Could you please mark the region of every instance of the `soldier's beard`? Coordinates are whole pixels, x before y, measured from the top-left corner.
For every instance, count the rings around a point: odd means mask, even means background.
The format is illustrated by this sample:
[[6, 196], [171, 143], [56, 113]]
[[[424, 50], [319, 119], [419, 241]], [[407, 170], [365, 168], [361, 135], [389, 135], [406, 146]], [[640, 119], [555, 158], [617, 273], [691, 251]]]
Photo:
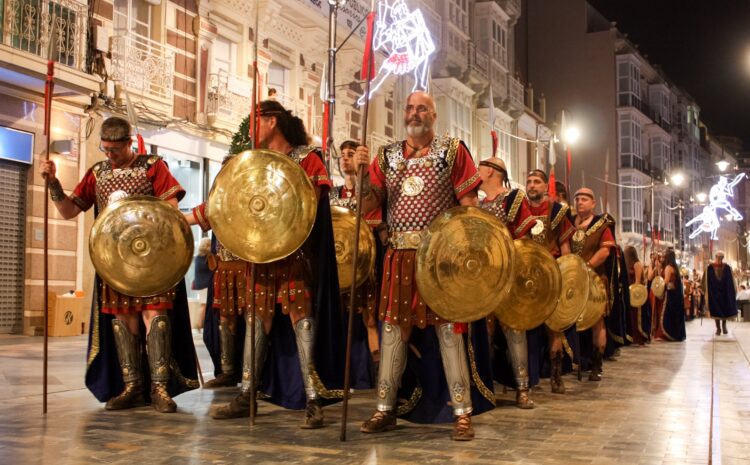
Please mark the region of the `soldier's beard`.
[[406, 128], [407, 134], [411, 137], [420, 137], [426, 134], [430, 130], [425, 124], [413, 125], [409, 124]]

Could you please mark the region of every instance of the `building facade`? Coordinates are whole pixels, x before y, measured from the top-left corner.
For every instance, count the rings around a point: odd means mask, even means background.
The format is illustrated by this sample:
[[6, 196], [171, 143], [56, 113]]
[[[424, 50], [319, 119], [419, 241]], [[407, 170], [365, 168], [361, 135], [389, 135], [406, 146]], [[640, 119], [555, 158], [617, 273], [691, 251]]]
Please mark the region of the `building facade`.
[[[130, 106], [148, 152], [162, 156], [188, 193], [179, 205], [184, 211], [205, 200], [235, 131], [250, 110], [255, 76], [261, 98], [275, 98], [302, 119], [316, 143], [321, 139], [323, 107], [319, 92], [327, 59], [329, 6], [327, 1], [313, 0], [85, 0], [2, 0], [0, 67], [0, 127], [32, 135], [28, 163], [0, 160], [1, 181], [0, 220], [11, 233], [0, 245], [0, 274], [11, 277], [0, 286], [0, 331], [41, 334], [43, 318], [43, 229], [44, 183], [37, 168], [45, 153], [43, 130], [43, 95], [49, 44], [53, 43], [56, 89], [52, 110], [52, 139], [72, 148], [51, 154], [57, 162], [63, 187], [70, 192], [89, 166], [102, 159], [97, 135], [102, 120], [112, 115], [127, 116]], [[516, 61], [517, 32], [523, 4], [520, 0], [407, 0], [409, 9], [419, 8], [437, 47], [430, 66], [430, 91], [435, 97], [439, 115], [437, 131], [463, 138], [477, 160], [491, 156], [491, 127], [500, 133], [498, 154], [507, 161], [513, 181], [522, 183], [528, 169], [539, 166], [546, 150], [538, 140], [550, 140], [544, 96], [519, 78], [520, 67]], [[361, 139], [362, 109], [355, 103], [364, 90], [360, 75], [369, 0], [350, 0], [338, 10], [338, 41], [353, 31], [351, 38], [337, 51], [336, 104], [333, 135], [336, 146], [346, 139]], [[73, 220], [60, 219], [50, 207], [50, 291], [58, 293], [82, 289], [90, 302], [94, 273], [88, 254], [88, 233], [94, 221], [91, 211]], [[414, 82], [407, 76], [389, 78], [372, 100], [366, 141], [373, 148], [404, 136], [401, 110]], [[380, 52], [376, 57], [378, 64], [386, 57]], [[190, 289], [192, 269], [186, 278]]]
[[[597, 209], [612, 214], [617, 220], [618, 241], [624, 246], [635, 246], [641, 256], [655, 250], [674, 247], [683, 267], [702, 269], [707, 258], [707, 240], [701, 236], [691, 240], [683, 224], [703, 211], [694, 194], [708, 191], [712, 184], [711, 158], [708, 145], [702, 142], [700, 107], [686, 91], [678, 86], [612, 23], [608, 21], [585, 0], [565, 0], [554, 2], [527, 0], [525, 27], [527, 54], [523, 59], [528, 80], [541, 85], [551, 102], [547, 109], [553, 121], [559, 121], [562, 114], [580, 128], [582, 140], [570, 148], [572, 168], [569, 175], [571, 193], [585, 185], [597, 193]], [[559, 156], [556, 170], [559, 179], [566, 170], [566, 160]]]

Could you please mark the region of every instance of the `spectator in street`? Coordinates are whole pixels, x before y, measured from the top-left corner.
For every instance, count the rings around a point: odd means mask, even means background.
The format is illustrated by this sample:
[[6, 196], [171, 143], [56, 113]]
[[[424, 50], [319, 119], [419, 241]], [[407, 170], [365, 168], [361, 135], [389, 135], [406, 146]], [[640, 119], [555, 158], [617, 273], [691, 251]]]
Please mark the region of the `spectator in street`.
[[202, 328], [205, 315], [208, 287], [213, 283], [213, 272], [209, 265], [209, 260], [211, 253], [211, 240], [207, 237], [202, 237], [199, 243], [198, 252], [194, 259], [194, 279], [192, 289], [198, 291], [198, 300], [200, 303], [200, 314], [197, 320], [200, 324], [200, 328]]
[[715, 261], [705, 270], [703, 278], [703, 286], [706, 298], [706, 303], [710, 316], [715, 320], [716, 326], [716, 336], [728, 333], [726, 323], [727, 319], [737, 316], [736, 291], [732, 270], [731, 267], [723, 262], [724, 256], [724, 251], [718, 251], [715, 255]]

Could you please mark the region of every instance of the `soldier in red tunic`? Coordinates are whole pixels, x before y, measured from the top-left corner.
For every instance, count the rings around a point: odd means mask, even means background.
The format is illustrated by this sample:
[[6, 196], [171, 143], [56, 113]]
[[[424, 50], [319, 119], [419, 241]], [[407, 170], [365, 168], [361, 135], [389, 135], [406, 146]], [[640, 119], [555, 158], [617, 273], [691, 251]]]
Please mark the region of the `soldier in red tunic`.
[[[480, 201], [480, 207], [493, 214], [505, 224], [514, 239], [528, 237], [535, 222], [524, 192], [519, 189], [511, 189], [506, 166], [502, 159], [495, 157], [480, 161], [478, 170], [482, 180], [480, 188], [487, 196]], [[500, 323], [503, 332], [507, 343], [510, 360], [516, 384], [516, 405], [522, 409], [530, 409], [535, 406], [529, 395], [528, 347], [526, 331], [512, 329]], [[494, 357], [504, 357], [504, 353], [500, 354], [496, 353]]]
[[[606, 261], [610, 254], [610, 249], [617, 246], [609, 227], [607, 215], [594, 215], [595, 203], [593, 190], [584, 187], [575, 192], [574, 199], [576, 209], [575, 224], [575, 232], [571, 240], [572, 251], [582, 257], [588, 266], [596, 272], [604, 282], [609, 297], [611, 293], [609, 287], [609, 278], [604, 266]], [[593, 344], [594, 348], [589, 381], [601, 381], [602, 365], [607, 338], [607, 332], [603, 315], [592, 328]], [[611, 305], [608, 297], [607, 308]]]
[[[373, 365], [377, 367], [380, 359], [377, 320], [378, 280], [376, 276], [371, 276], [355, 290], [355, 304], [366, 328], [369, 348]], [[354, 163], [354, 155], [358, 144], [350, 139], [340, 145], [339, 169], [345, 181], [343, 185], [332, 187], [330, 194], [330, 202], [332, 206], [340, 206], [356, 211], [356, 181], [357, 175]], [[375, 237], [376, 242], [380, 240], [381, 232], [386, 229], [382, 221], [382, 213], [380, 209], [374, 209], [363, 216], [363, 219], [371, 229]], [[350, 292], [342, 293], [342, 300], [344, 308], [348, 308], [350, 300]], [[382, 250], [378, 243], [378, 251]], [[380, 271], [377, 266], [375, 272]]]
[[[135, 407], [143, 404], [143, 375], [141, 367], [142, 349], [139, 339], [141, 320], [146, 326], [146, 344], [151, 380], [151, 406], [159, 412], [175, 412], [176, 406], [169, 393], [170, 376], [175, 368], [173, 361], [173, 348], [193, 359], [192, 337], [185, 338], [187, 346], [172, 348], [172, 331], [182, 328], [172, 328], [167, 312], [172, 310], [175, 299], [175, 289], [153, 297], [130, 297], [117, 292], [97, 277], [95, 301], [91, 329], [92, 333], [86, 384], [99, 399], [107, 399], [105, 409], [114, 410]], [[132, 151], [131, 125], [120, 117], [110, 117], [102, 123], [100, 149], [108, 158], [92, 166], [69, 197], [65, 194], [57, 177], [55, 165], [50, 160], [42, 163], [42, 174], [48, 181], [52, 200], [63, 218], [70, 219], [95, 206], [97, 213], [114, 201], [134, 195], [150, 195], [165, 200], [176, 208], [185, 191], [171, 174], [165, 162], [159, 156], [139, 155]], [[116, 346], [124, 388], [118, 396], [110, 395], [109, 382], [95, 383], [91, 367], [100, 355], [100, 346], [113, 338]], [[100, 324], [100, 314], [114, 315], [110, 328]], [[188, 388], [197, 387], [197, 382], [185, 379], [181, 374], [175, 373], [177, 379], [185, 382]], [[180, 296], [184, 301], [185, 297], [181, 292]]]
[[[535, 222], [531, 232], [532, 239], [545, 246], [555, 258], [570, 253], [569, 241], [574, 231], [570, 219], [570, 210], [568, 205], [551, 200], [547, 195], [548, 191], [548, 179], [546, 173], [541, 170], [535, 169], [528, 173], [526, 183], [526, 193]], [[565, 393], [565, 387], [562, 379], [563, 341], [566, 335], [549, 330], [548, 335], [550, 349], [551, 371], [550, 378], [552, 393]], [[570, 330], [571, 337], [575, 337], [575, 327]], [[573, 357], [572, 350], [569, 356]]]
[[[315, 342], [319, 333], [314, 308], [319, 300], [313, 290], [313, 280], [327, 279], [312, 275], [323, 271], [311, 265], [311, 256], [326, 254], [320, 249], [320, 244], [312, 244], [312, 235], [302, 246], [287, 258], [264, 264], [252, 264], [239, 259], [226, 249], [220, 248], [220, 259], [215, 281], [215, 306], [221, 309], [221, 325], [227, 325], [239, 313], [244, 314], [248, 328], [245, 333], [242, 376], [240, 393], [233, 401], [212, 411], [213, 418], [222, 419], [244, 417], [249, 415], [251, 394], [250, 389], [251, 365], [250, 354], [251, 340], [249, 326], [253, 313], [255, 324], [255, 367], [265, 377], [275, 376], [271, 369], [263, 371], [265, 352], [270, 340], [279, 336], [271, 333], [275, 313], [289, 315], [295, 338], [299, 367], [294, 369], [285, 364], [283, 370], [289, 370], [287, 375], [301, 378], [306, 402], [302, 404], [306, 411], [302, 428], [311, 429], [322, 427], [324, 423], [321, 401], [325, 378], [314, 370]], [[288, 155], [300, 165], [311, 180], [319, 199], [325, 198], [325, 205], [331, 182], [316, 148], [306, 145], [307, 137], [302, 121], [277, 102], [268, 100], [260, 103], [258, 112], [259, 116], [258, 146]], [[288, 378], [280, 381], [289, 391], [281, 393], [278, 397], [271, 396], [270, 400], [288, 408], [301, 408]], [[188, 215], [188, 222], [199, 224], [205, 232], [211, 228], [204, 203], [193, 209], [192, 215]], [[289, 350], [274, 344], [274, 351]], [[288, 355], [273, 357], [278, 361], [284, 360]], [[262, 379], [257, 376], [258, 386], [262, 387]], [[318, 215], [322, 214], [319, 201]]]
[[[456, 440], [471, 440], [475, 434], [471, 425], [472, 399], [468, 365], [461, 325], [442, 319], [427, 307], [414, 284], [415, 257], [423, 232], [437, 215], [450, 208], [460, 205], [477, 205], [477, 190], [480, 180], [469, 151], [459, 139], [436, 136], [434, 128], [436, 116], [434, 100], [425, 92], [415, 92], [408, 97], [404, 113], [404, 120], [408, 136], [406, 140], [381, 147], [363, 182], [363, 211], [368, 212], [387, 202], [387, 222], [390, 238], [384, 261], [379, 316], [383, 322], [381, 356], [377, 390], [377, 409], [361, 428], [364, 433], [377, 433], [393, 429], [396, 425], [396, 407], [397, 393], [406, 366], [407, 346], [415, 326], [421, 329], [434, 325], [455, 420], [452, 438]], [[357, 165], [370, 165], [368, 147], [360, 146], [357, 150]], [[441, 383], [434, 373], [435, 379], [421, 379], [423, 385]]]

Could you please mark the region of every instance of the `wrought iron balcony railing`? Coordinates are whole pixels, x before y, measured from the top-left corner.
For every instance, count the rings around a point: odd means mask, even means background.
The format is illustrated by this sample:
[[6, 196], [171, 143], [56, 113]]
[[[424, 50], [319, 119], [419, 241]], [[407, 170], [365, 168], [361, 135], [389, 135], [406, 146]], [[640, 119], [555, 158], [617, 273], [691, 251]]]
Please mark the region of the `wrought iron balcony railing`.
[[0, 30], [2, 37], [2, 43], [18, 50], [24, 51], [47, 60], [51, 51], [53, 61], [81, 71], [85, 71], [86, 40], [88, 27], [87, 6], [74, 0], [3, 0], [2, 5]]
[[164, 100], [167, 104], [172, 105], [174, 74], [174, 53], [163, 45], [144, 37], [133, 34], [128, 34], [112, 37], [110, 46], [112, 64], [110, 77], [113, 81], [118, 82], [129, 91], [144, 96]]
[[231, 126], [239, 126], [243, 118], [249, 114], [251, 110], [251, 103], [252, 85], [249, 80], [224, 72], [214, 73], [209, 75], [209, 82], [207, 92], [207, 116], [209, 120], [209, 124], [213, 124], [217, 119], [227, 123]]

